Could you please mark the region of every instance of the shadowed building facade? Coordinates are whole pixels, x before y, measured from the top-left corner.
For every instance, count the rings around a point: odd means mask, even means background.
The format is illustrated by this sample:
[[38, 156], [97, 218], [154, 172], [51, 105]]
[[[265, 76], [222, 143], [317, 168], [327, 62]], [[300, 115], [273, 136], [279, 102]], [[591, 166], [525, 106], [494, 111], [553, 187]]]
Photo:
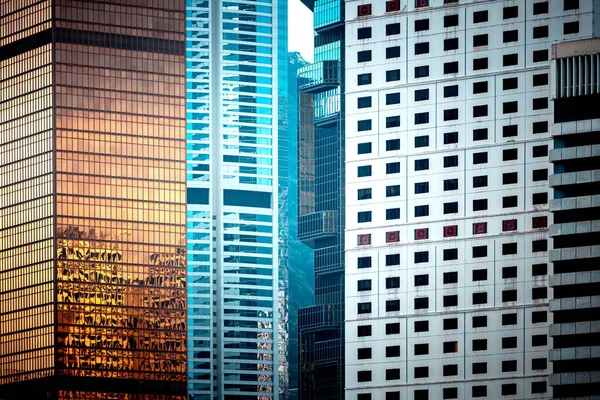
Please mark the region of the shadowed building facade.
[[0, 291], [0, 399], [186, 399], [186, 337], [185, 46], [185, 4], [182, 0], [122, 1], [87, 2], [58, 0], [37, 2], [23, 0], [3, 2], [0, 8]]

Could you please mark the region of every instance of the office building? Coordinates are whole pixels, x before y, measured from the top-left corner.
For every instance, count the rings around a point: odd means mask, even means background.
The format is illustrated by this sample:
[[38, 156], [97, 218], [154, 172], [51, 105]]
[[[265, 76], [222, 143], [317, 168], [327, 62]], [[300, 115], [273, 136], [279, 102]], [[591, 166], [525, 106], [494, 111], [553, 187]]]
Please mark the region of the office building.
[[600, 251], [600, 183], [600, 110], [597, 105], [600, 95], [600, 38], [560, 43], [552, 46], [551, 57], [551, 95], [554, 106], [554, 120], [550, 129], [554, 142], [549, 156], [554, 168], [549, 180], [554, 195], [549, 204], [554, 223], [550, 226], [551, 243], [550, 260], [553, 264], [553, 275], [550, 280], [553, 295], [549, 305], [553, 320], [550, 330], [553, 344], [550, 358], [553, 370], [551, 381], [554, 399], [579, 398], [593, 398], [600, 393], [600, 275], [599, 267]]
[[287, 382], [286, 338], [287, 320], [285, 305], [279, 303], [286, 298], [285, 259], [280, 236], [286, 232], [278, 232], [281, 205], [286, 206], [279, 188], [281, 159], [280, 142], [285, 146], [286, 131], [285, 96], [287, 88], [287, 4], [284, 0], [258, 2], [209, 0], [192, 0], [187, 2], [187, 164], [189, 312], [189, 399], [285, 399]]
[[184, 2], [180, 0], [154, 0], [143, 3], [127, 1], [89, 2], [45, 1], [4, 1], [0, 7], [0, 285], [0, 399], [124, 399], [185, 400], [187, 391], [186, 306], [185, 150], [185, 35]]
[[394, 0], [383, 2], [361, 0], [346, 3], [346, 394], [349, 399], [464, 399], [479, 398], [552, 399], [549, 326], [553, 320], [549, 311], [549, 225], [552, 219], [548, 210], [551, 137], [554, 104], [549, 98], [550, 49], [553, 43], [596, 36], [598, 1], [555, 0], [543, 1]]
[[299, 398], [303, 400], [316, 399], [344, 399], [344, 174], [344, 77], [344, 12], [343, 1], [318, 0], [314, 1], [304, 0], [304, 4], [314, 12], [314, 63], [300, 69], [298, 73], [299, 97], [299, 142], [298, 146], [299, 178], [298, 239], [314, 250], [314, 305], [299, 310], [298, 319], [299, 343]]

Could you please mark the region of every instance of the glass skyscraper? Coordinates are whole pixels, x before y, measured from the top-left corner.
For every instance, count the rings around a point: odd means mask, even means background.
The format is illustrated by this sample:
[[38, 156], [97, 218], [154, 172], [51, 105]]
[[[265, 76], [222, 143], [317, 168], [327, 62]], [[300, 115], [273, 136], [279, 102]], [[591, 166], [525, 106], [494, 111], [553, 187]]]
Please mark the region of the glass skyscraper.
[[282, 0], [229, 1], [213, 0], [187, 0], [187, 161], [189, 312], [189, 399], [267, 399], [285, 397], [287, 384], [286, 335], [287, 330], [285, 224], [280, 224], [282, 210], [286, 203], [285, 178], [279, 171], [280, 160], [286, 157], [281, 145], [286, 143], [285, 101], [287, 60], [287, 2]]
[[186, 330], [185, 125], [185, 23], [184, 4], [181, 0], [153, 0], [142, 3], [129, 1], [75, 2], [60, 0], [32, 1], [2, 1], [0, 12], [0, 399], [125, 399], [182, 400], [186, 398], [187, 361]]

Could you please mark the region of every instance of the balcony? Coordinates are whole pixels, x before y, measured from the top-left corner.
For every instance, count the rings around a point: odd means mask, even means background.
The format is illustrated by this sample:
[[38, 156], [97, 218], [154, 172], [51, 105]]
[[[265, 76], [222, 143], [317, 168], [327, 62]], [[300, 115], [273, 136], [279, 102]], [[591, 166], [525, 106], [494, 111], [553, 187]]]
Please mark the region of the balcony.
[[298, 325], [299, 331], [314, 330], [326, 330], [339, 328], [343, 321], [343, 317], [341, 312], [341, 308], [339, 304], [321, 304], [299, 309], [298, 314]]
[[315, 63], [302, 68], [298, 72], [299, 90], [309, 93], [320, 93], [340, 86], [340, 65], [338, 60], [329, 60]]
[[330, 236], [334, 236], [337, 232], [338, 228], [337, 217], [337, 211], [331, 210], [302, 215], [299, 217], [298, 232], [298, 239], [310, 245], [315, 239], [324, 238]]

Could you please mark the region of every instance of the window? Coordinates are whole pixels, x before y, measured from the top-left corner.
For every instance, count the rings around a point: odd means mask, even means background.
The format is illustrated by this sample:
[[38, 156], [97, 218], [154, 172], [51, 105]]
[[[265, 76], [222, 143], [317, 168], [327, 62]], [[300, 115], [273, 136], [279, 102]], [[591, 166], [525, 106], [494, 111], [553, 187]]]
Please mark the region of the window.
[[386, 243], [400, 242], [399, 241], [399, 231], [389, 231], [391, 232], [386, 232]]
[[365, 211], [361, 212], [358, 212], [358, 223], [372, 222], [371, 221], [372, 217], [371, 212], [372, 211]]
[[358, 303], [357, 312], [359, 314], [367, 314], [372, 312], [372, 309], [371, 302], [365, 302], [361, 303]]
[[367, 200], [372, 198], [372, 189], [370, 188], [366, 188], [364, 189], [358, 189], [358, 200]]
[[448, 388], [443, 388], [443, 399], [458, 399], [458, 388], [456, 387], [446, 387]]
[[422, 297], [418, 298], [415, 298], [414, 301], [414, 308], [415, 310], [420, 309], [425, 309], [429, 308], [429, 301], [428, 297]]
[[444, 121], [458, 120], [458, 109], [450, 109], [448, 110], [444, 110]]
[[390, 254], [386, 255], [386, 266], [392, 266], [399, 265], [400, 263], [400, 255], [398, 254]]
[[443, 368], [443, 376], [454, 376], [458, 375], [458, 365], [456, 364], [452, 364], [448, 365], [444, 365]]
[[429, 182], [418, 182], [420, 183], [415, 183], [415, 194], [429, 193]]
[[390, 24], [387, 24], [386, 27], [386, 34], [387, 36], [398, 35], [400, 32], [400, 23], [394, 23]]
[[429, 159], [418, 159], [420, 160], [415, 160], [415, 171], [429, 170]]
[[386, 209], [386, 220], [395, 220], [400, 218], [400, 209], [398, 208], [393, 208], [391, 209]]
[[546, 386], [546, 381], [540, 381], [536, 382], [532, 382], [531, 385], [531, 392], [535, 394], [538, 393], [544, 393], [547, 391]]
[[358, 371], [357, 374], [357, 381], [360, 382], [370, 382], [372, 378], [372, 372], [370, 371]]
[[443, 296], [443, 306], [446, 307], [450, 307], [457, 306], [458, 304], [458, 295], [445, 295], [447, 296]]
[[372, 11], [372, 9], [371, 4], [365, 4], [363, 5], [358, 5], [357, 8], [357, 13], [359, 17], [362, 16], [366, 16], [371, 15]]
[[517, 243], [503, 243], [502, 246], [502, 255], [512, 255], [517, 254]]
[[429, 214], [429, 206], [427, 205], [423, 205], [419, 206], [415, 206], [415, 217], [421, 217], [428, 216]]
[[480, 23], [487, 22], [488, 20], [488, 12], [487, 10], [483, 10], [481, 11], [477, 11], [473, 13], [473, 23]]
[[533, 51], [533, 62], [539, 62], [548, 61], [549, 54], [548, 49], [543, 49], [545, 50], [541, 50]]
[[504, 31], [503, 34], [503, 43], [507, 43], [514, 42], [518, 41], [518, 30], [512, 30], [508, 31]]
[[547, 25], [543, 26], [533, 27], [533, 38], [536, 39], [543, 38], [547, 38], [549, 34], [549, 28]]
[[457, 248], [453, 248], [451, 249], [444, 249], [443, 252], [443, 259], [444, 261], [457, 260], [458, 258], [458, 250]]
[[563, 31], [564, 35], [572, 34], [576, 34], [579, 33], [579, 21], [576, 21], [572, 22], [564, 23], [563, 27]]
[[414, 355], [428, 355], [429, 353], [429, 345], [427, 344], [415, 344], [414, 347]]
[[357, 400], [372, 400], [371, 394], [369, 393], [359, 393], [361, 394], [357, 394]]
[[417, 389], [419, 390], [414, 390], [414, 400], [427, 400], [429, 399], [428, 394], [428, 390], [426, 389]]
[[391, 186], [386, 186], [386, 197], [395, 197], [400, 196], [400, 186], [398, 185], [389, 185]]
[[[506, 196], [502, 198], [503, 204], [503, 208], [507, 208], [516, 207], [518, 206], [518, 196]], [[510, 227], [514, 225], [515, 229], [510, 229], [512, 230], [516, 230], [516, 220], [510, 220], [515, 222], [513, 223], [515, 224], [509, 224], [509, 228]]]
[[575, 10], [579, 8], [579, 0], [564, 0], [564, 11]]
[[360, 291], [368, 291], [372, 290], [372, 284], [370, 279], [366, 279], [368, 280], [358, 280], [357, 283], [357, 290]]
[[460, 25], [459, 24], [459, 18], [458, 14], [453, 14], [455, 15], [448, 15], [444, 16], [444, 28], [452, 27]]
[[472, 249], [472, 257], [475, 258], [480, 258], [487, 257], [487, 246], [483, 245], [485, 246], [473, 246]]
[[428, 256], [429, 255], [428, 251], [422, 251], [420, 252], [415, 252], [414, 255], [414, 263], [424, 263], [429, 261]]
[[512, 6], [508, 7], [504, 7], [503, 12], [503, 19], [508, 19], [517, 18], [518, 16], [518, 6]]
[[372, 28], [370, 27], [366, 27], [362, 28], [359, 28], [357, 31], [357, 38], [360, 40], [364, 39], [368, 39], [372, 37]]
[[421, 89], [419, 90], [415, 90], [414, 94], [414, 98], [415, 102], [429, 100], [429, 89]]
[[[542, 323], [547, 322], [547, 312], [545, 311], [535, 311], [537, 312], [532, 312], [532, 323]], [[515, 322], [516, 324], [516, 319]]]
[[371, 359], [372, 357], [372, 349], [370, 348], [359, 348], [357, 357], [359, 360], [364, 359]]
[[459, 44], [458, 38], [451, 38], [447, 39], [444, 39], [444, 51], [458, 50]]
[[387, 0], [386, 3], [386, 12], [392, 12], [399, 11], [399, 0]]
[[386, 140], [386, 151], [392, 151], [399, 150], [400, 148], [400, 139], [388, 139], [390, 140]]
[[[473, 132], [473, 140], [476, 141], [483, 140], [487, 140], [488, 138], [488, 129], [486, 128], [482, 128], [478, 129], [474, 129]], [[487, 106], [485, 106], [486, 108], [486, 116], [487, 114]], [[475, 111], [474, 109], [474, 113], [475, 115]]]
[[458, 179], [448, 179], [443, 181], [444, 189], [444, 191], [458, 190]]
[[547, 240], [543, 239], [545, 240], [536, 240], [532, 241], [532, 252], [542, 252], [547, 251]]
[[532, 150], [533, 150], [532, 154], [534, 158], [542, 157], [546, 157], [548, 154], [548, 145], [542, 145], [538, 146], [534, 146]]
[[544, 264], [536, 264], [532, 265], [532, 276], [548, 275], [547, 274], [547, 264], [543, 263]]
[[451, 284], [458, 283], [458, 272], [456, 271], [452, 272], [447, 272], [443, 274], [443, 283], [446, 284]]
[[482, 81], [480, 82], [474, 82], [473, 85], [473, 94], [487, 93], [488, 91], [488, 81]]
[[429, 137], [428, 135], [424, 135], [422, 136], [416, 136], [414, 140], [415, 140], [415, 148], [429, 147]]
[[371, 96], [366, 96], [368, 97], [359, 97], [357, 100], [357, 105], [358, 109], [367, 108], [371, 107], [372, 105], [372, 100]]
[[414, 49], [415, 55], [425, 54], [429, 53], [429, 42], [423, 42], [421, 43], [415, 43]]
[[458, 85], [452, 85], [450, 86], [445, 86], [443, 90], [444, 90], [444, 98], [453, 97], [457, 97], [458, 95]]
[[540, 169], [536, 170], [533, 170], [532, 177], [533, 181], [543, 181], [548, 179], [548, 170], [546, 169]]
[[532, 196], [532, 201], [534, 205], [545, 204], [549, 203], [548, 202], [548, 195], [545, 191], [544, 193], [534, 193]]
[[357, 336], [360, 337], [364, 337], [371, 336], [372, 334], [372, 326], [370, 325], [364, 325], [360, 326], [360, 324], [357, 328]]
[[446, 74], [458, 73], [458, 62], [447, 62], [449, 63], [444, 63], [443, 69], [443, 73]]
[[[473, 106], [473, 117], [476, 118], [480, 117], [484, 117], [488, 115], [488, 106], [486, 105], [479, 105], [477, 106]], [[485, 130], [486, 134], [486, 138], [487, 136], [487, 129]]]
[[481, 386], [472, 386], [472, 397], [474, 398], [483, 397], [487, 397], [487, 386], [483, 385]]
[[415, 125], [424, 124], [430, 123], [429, 122], [429, 114], [428, 112], [425, 112], [421, 113], [416, 113], [414, 117], [414, 121]]
[[546, 299], [547, 297], [547, 288], [545, 287], [538, 287], [536, 288], [532, 288], [532, 298], [533, 300], [540, 299]]
[[429, 66], [417, 66], [419, 67], [415, 67], [415, 78], [420, 78], [429, 76]]
[[502, 291], [502, 302], [508, 302], [517, 301], [517, 291], [515, 290], [504, 290], [506, 291]]
[[386, 71], [386, 82], [396, 81], [400, 80], [400, 71], [401, 70], [398, 69], [394, 70]]
[[507, 126], [503, 126], [503, 132], [502, 130], [503, 136], [504, 138], [509, 137], [516, 137], [518, 134], [518, 125], [505, 125]]
[[488, 45], [488, 35], [486, 34], [482, 34], [478, 35], [474, 35], [473, 38], [473, 47], [486, 46]]
[[547, 359], [545, 358], [535, 358], [537, 359], [532, 359], [532, 370], [543, 370], [547, 369]]
[[483, 281], [487, 280], [487, 269], [477, 269], [472, 271], [472, 277], [474, 282], [479, 281]]
[[386, 380], [396, 380], [400, 379], [400, 369], [398, 368], [394, 368], [396, 369], [386, 369]]
[[400, 163], [398, 162], [395, 162], [391, 163], [387, 163], [386, 166], [386, 174], [395, 174], [400, 172]]
[[398, 300], [387, 300], [386, 303], [386, 312], [390, 312], [399, 311], [400, 309], [400, 301]]
[[444, 168], [455, 167], [459, 166], [458, 165], [458, 156], [456, 155], [452, 156], [448, 156], [444, 157]]
[[503, 105], [503, 114], [515, 113], [518, 112], [518, 101], [512, 101], [510, 102], [504, 102]]
[[512, 149], [507, 149], [503, 150], [503, 161], [508, 161], [517, 160], [518, 158], [518, 149], [516, 148]]
[[512, 325], [516, 325], [517, 323], [517, 314], [515, 313], [511, 313], [509, 314], [502, 314], [502, 325], [505, 326]]
[[423, 275], [415, 275], [414, 278], [414, 285], [417, 286], [425, 286], [429, 285], [429, 275], [425, 274], [421, 274]]
[[424, 321], [415, 321], [414, 324], [414, 332], [425, 332], [429, 331], [429, 322], [426, 320], [422, 320]]
[[422, 19], [418, 20], [415, 20], [414, 25], [414, 31], [417, 32], [422, 31], [429, 30], [429, 19]]
[[473, 186], [474, 188], [487, 187], [488, 185], [488, 176], [486, 175], [482, 175], [484, 176], [474, 176], [473, 179]]
[[546, 346], [547, 344], [547, 335], [543, 334], [541, 335], [532, 335], [532, 347]]
[[387, 94], [386, 95], [386, 105], [390, 105], [399, 104], [400, 102], [400, 93], [389, 93]]
[[361, 86], [363, 85], [367, 85], [372, 83], [372, 74], [370, 73], [367, 73], [363, 74], [359, 74], [357, 77], [357, 85]]
[[514, 54], [508, 54], [503, 56], [503, 66], [514, 66], [518, 64], [518, 54], [516, 53]]
[[357, 260], [357, 265], [358, 269], [369, 268], [371, 268], [372, 264], [371, 261], [371, 257], [359, 257]]
[[425, 378], [429, 376], [429, 368], [425, 366], [426, 367], [415, 367], [414, 370], [414, 377], [417, 378]]
[[446, 132], [448, 133], [444, 133], [444, 144], [453, 144], [458, 142], [458, 132]]
[[502, 372], [512, 372], [517, 371], [517, 364], [516, 360], [508, 360], [506, 361], [502, 361]]
[[513, 77], [511, 78], [507, 78], [503, 79], [503, 90], [510, 90], [517, 89], [518, 87], [518, 79], [517, 77]]
[[487, 233], [487, 222], [480, 222], [476, 223], [473, 223], [473, 234], [483, 234]]
[[446, 319], [443, 319], [443, 329], [446, 330], [454, 330], [458, 329], [458, 319], [456, 318], [450, 318]]
[[366, 50], [364, 51], [359, 51], [357, 54], [357, 61], [360, 62], [367, 62], [372, 60], [372, 51], [370, 50]]
[[358, 169], [358, 177], [364, 177], [371, 176], [371, 166], [359, 166]]
[[359, 120], [357, 123], [357, 130], [360, 132], [364, 131], [368, 131], [372, 129], [372, 121], [370, 120]]
[[547, 109], [548, 107], [548, 98], [546, 97], [542, 97], [544, 98], [534, 98], [533, 101], [533, 110]]
[[390, 47], [386, 48], [386, 59], [399, 58], [400, 56], [400, 46], [392, 46], [394, 47]]
[[358, 154], [368, 154], [372, 152], [372, 146], [371, 142], [367, 142], [369, 143], [359, 143], [358, 146]]
[[505, 279], [517, 278], [517, 267], [515, 266], [510, 266], [506, 267], [503, 267], [502, 270], [502, 278]]
[[488, 162], [488, 153], [486, 152], [481, 152], [479, 153], [473, 153], [473, 164], [475, 165], [480, 164], [484, 164]]
[[390, 117], [386, 117], [386, 128], [390, 128], [399, 127], [400, 125], [400, 116], [388, 116]]
[[400, 346], [396, 345], [397, 346], [387, 346], [386, 349], [386, 357], [399, 357], [400, 355]]
[[400, 323], [389, 323], [387, 324], [386, 325], [386, 335], [397, 334], [401, 333], [400, 332]]
[[473, 316], [472, 318], [472, 322], [473, 328], [487, 327], [487, 316], [483, 315], [484, 316]]
[[479, 58], [477, 59], [473, 59], [473, 70], [480, 70], [487, 69], [488, 67], [488, 58]]
[[485, 304], [487, 303], [487, 292], [481, 292], [477, 293], [473, 293], [472, 297], [472, 301], [474, 305]]
[[399, 288], [400, 286], [400, 278], [398, 277], [390, 277], [386, 278], [386, 289], [390, 289]]
[[479, 362], [475, 363], [472, 363], [472, 373], [475, 374], [483, 374], [487, 373], [487, 363], [485, 362]]
[[503, 173], [502, 178], [503, 176], [502, 182], [504, 185], [509, 184], [516, 184], [518, 181], [518, 173], [516, 172], [512, 172], [510, 173]]
[[445, 214], [451, 214], [458, 213], [458, 202], [452, 202], [448, 203], [444, 203], [443, 208], [444, 215]]
[[443, 353], [454, 353], [458, 352], [458, 342], [456, 341], [449, 341], [443, 343]]
[[549, 12], [548, 1], [544, 1], [546, 2], [534, 3], [533, 8], [533, 15], [547, 14]]

